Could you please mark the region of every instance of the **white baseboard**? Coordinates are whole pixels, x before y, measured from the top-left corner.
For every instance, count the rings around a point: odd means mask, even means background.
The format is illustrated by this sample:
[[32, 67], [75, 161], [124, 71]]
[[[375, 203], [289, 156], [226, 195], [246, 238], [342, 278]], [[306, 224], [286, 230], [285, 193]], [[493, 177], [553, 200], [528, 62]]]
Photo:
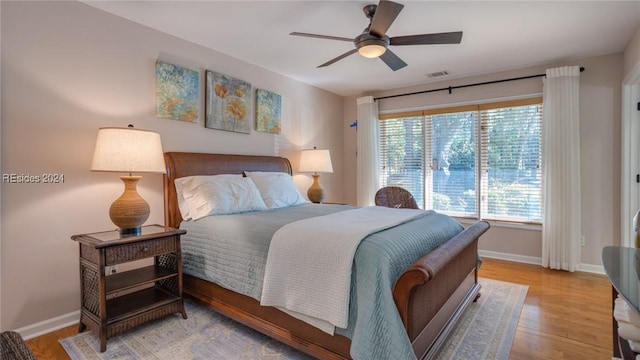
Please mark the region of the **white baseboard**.
[[40, 336], [75, 324], [78, 324], [80, 316], [80, 310], [56, 317], [14, 330], [17, 332], [26, 340]]
[[605, 275], [604, 267], [602, 265], [584, 264], [580, 264], [578, 268], [579, 271], [592, 273]]
[[542, 262], [541, 258], [505, 253], [490, 251], [482, 250], [478, 250], [478, 252], [481, 257], [485, 257], [495, 259], [504, 260], [522, 263], [537, 265], [541, 266]]
[[[485, 257], [489, 258], [530, 264], [542, 266], [542, 259], [538, 257], [534, 257], [505, 253], [482, 250], [478, 250], [480, 257]], [[602, 265], [584, 264], [578, 264], [578, 271], [600, 274], [605, 275], [604, 269]]]

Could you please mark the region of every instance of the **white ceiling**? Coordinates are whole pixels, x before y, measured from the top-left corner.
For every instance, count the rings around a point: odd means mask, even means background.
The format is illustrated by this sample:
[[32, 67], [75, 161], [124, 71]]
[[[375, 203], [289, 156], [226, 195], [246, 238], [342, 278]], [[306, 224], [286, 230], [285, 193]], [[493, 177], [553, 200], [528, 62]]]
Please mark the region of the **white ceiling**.
[[[381, 60], [364, 58], [356, 53], [323, 69], [317, 66], [354, 48], [351, 42], [289, 36], [290, 32], [303, 32], [351, 38], [361, 33], [369, 23], [361, 8], [378, 1], [261, 1], [84, 1], [90, 5], [133, 21], [207, 47], [253, 64], [341, 95], [354, 95], [369, 91], [389, 89], [425, 83], [607, 54], [622, 52], [640, 24], [640, 1], [619, 2], [615, 1], [419, 1], [395, 0], [406, 5], [387, 33], [390, 37], [395, 36], [456, 31], [464, 31], [461, 45], [390, 46], [392, 50], [409, 65], [393, 73]], [[448, 70], [451, 75], [430, 79], [425, 74]]]

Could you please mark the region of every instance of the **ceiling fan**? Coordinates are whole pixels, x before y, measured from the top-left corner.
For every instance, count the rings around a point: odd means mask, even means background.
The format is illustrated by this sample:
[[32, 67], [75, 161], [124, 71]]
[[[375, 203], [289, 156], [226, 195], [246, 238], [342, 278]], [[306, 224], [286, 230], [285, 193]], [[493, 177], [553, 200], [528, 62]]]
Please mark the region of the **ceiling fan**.
[[444, 44], [460, 44], [462, 37], [462, 31], [452, 32], [390, 37], [385, 34], [402, 9], [404, 5], [390, 1], [381, 0], [378, 5], [373, 4], [365, 6], [363, 10], [365, 14], [370, 20], [369, 26], [359, 35], [354, 38], [339, 37], [306, 33], [293, 32], [289, 35], [354, 42], [355, 48], [325, 63], [318, 66], [318, 68], [330, 65], [348, 56], [358, 52], [363, 56], [369, 58], [379, 58], [394, 71], [398, 70], [408, 65], [387, 47], [390, 46]]

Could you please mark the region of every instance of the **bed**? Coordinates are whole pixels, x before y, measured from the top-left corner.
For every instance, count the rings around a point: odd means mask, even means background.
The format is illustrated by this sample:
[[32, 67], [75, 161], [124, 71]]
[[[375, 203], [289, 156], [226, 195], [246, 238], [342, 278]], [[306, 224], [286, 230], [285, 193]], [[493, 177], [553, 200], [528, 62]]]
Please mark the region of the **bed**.
[[[403, 334], [408, 340], [412, 354], [419, 359], [429, 359], [434, 357], [442, 346], [465, 308], [479, 297], [477, 240], [489, 227], [488, 223], [479, 221], [463, 230], [457, 231], [441, 245], [428, 253], [422, 254], [401, 272], [389, 292], [401, 323]], [[274, 307], [260, 305], [260, 301], [192, 274], [185, 274], [183, 282], [185, 294], [209, 305], [217, 311], [243, 324], [319, 359], [351, 359], [352, 333], [337, 332], [331, 335]], [[164, 178], [165, 208], [165, 224], [178, 229], [183, 221], [178, 203], [174, 180], [180, 178], [196, 175], [240, 174], [246, 171], [279, 172], [292, 174], [291, 164], [286, 158], [269, 156], [168, 152], [165, 157], [167, 172]], [[375, 341], [375, 334], [366, 334]]]

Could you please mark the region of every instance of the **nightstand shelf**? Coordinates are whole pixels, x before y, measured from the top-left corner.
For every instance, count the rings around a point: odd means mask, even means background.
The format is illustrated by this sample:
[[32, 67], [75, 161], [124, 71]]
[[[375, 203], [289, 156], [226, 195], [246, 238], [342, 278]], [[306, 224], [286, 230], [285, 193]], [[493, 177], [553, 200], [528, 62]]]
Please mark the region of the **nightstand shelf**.
[[[182, 267], [180, 243], [180, 236], [187, 231], [157, 225], [143, 226], [140, 235], [127, 236], [115, 231], [111, 231], [71, 236], [80, 246], [81, 313], [79, 328], [80, 333], [87, 327], [95, 331], [100, 340], [100, 351], [104, 352], [109, 338], [149, 321], [174, 313], [181, 313], [184, 319], [188, 318], [184, 309], [182, 289]], [[146, 259], [152, 259], [154, 264], [141, 266], [114, 274], [106, 275], [106, 268], [110, 266]]]
[[153, 287], [111, 299], [107, 301], [107, 324], [113, 324], [148, 311], [149, 310], [160, 307], [180, 299], [176, 296], [158, 288]]
[[106, 292], [107, 296], [123, 291], [138, 287], [145, 284], [154, 283], [157, 281], [177, 277], [177, 272], [155, 265], [152, 265], [128, 271], [106, 276]]

